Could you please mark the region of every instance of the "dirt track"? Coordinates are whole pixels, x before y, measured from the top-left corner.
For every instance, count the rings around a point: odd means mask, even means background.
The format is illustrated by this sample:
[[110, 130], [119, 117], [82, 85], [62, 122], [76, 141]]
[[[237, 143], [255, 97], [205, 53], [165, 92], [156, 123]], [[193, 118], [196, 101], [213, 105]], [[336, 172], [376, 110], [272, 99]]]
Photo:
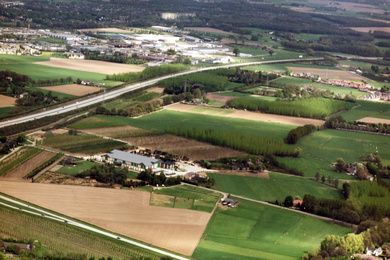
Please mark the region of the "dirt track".
[[117, 233], [186, 255], [192, 255], [201, 237], [208, 220], [210, 213], [181, 209], [149, 206], [150, 194], [147, 192], [101, 188], [73, 186], [67, 185], [57, 185], [30, 183], [25, 183], [0, 181], [0, 190], [4, 193], [26, 201], [63, 214], [92, 224]]
[[4, 95], [0, 95], [0, 107], [4, 107], [15, 106], [15, 103], [16, 99], [12, 97], [9, 97]]
[[358, 81], [365, 80], [365, 78], [361, 76], [347, 71], [339, 70], [334, 70], [318, 69], [312, 68], [292, 67], [287, 67], [294, 73], [298, 73], [296, 74], [303, 73], [310, 73], [313, 75], [317, 75], [321, 77], [322, 78], [326, 78], [326, 74], [329, 79], [350, 80]]
[[386, 119], [370, 117], [364, 117], [366, 118], [362, 118], [355, 121], [358, 121], [368, 123], [376, 124], [379, 123], [386, 124], [390, 124], [390, 120]]
[[70, 84], [68, 85], [62, 85], [46, 87], [40, 87], [40, 88], [45, 90], [58, 92], [72, 95], [79, 96], [83, 96], [92, 93], [100, 91], [103, 88], [89, 86], [74, 84]]
[[68, 69], [83, 71], [98, 73], [107, 74], [114, 74], [132, 72], [141, 72], [146, 68], [140, 66], [108, 62], [93, 60], [79, 60], [75, 59], [55, 58], [51, 57], [49, 61], [36, 62], [35, 64]]
[[[301, 126], [308, 124], [319, 125], [323, 125], [324, 121], [323, 120], [295, 117], [262, 113], [258, 112], [253, 112], [238, 110], [233, 111], [235, 112], [225, 115], [219, 115], [219, 116], [244, 119], [256, 121], [276, 123]], [[164, 108], [170, 110], [184, 112], [193, 113], [197, 113], [190, 111], [197, 106], [181, 104], [175, 104]], [[207, 114], [207, 112], [198, 113], [200, 114]], [[212, 108], [215, 109], [217, 108]]]

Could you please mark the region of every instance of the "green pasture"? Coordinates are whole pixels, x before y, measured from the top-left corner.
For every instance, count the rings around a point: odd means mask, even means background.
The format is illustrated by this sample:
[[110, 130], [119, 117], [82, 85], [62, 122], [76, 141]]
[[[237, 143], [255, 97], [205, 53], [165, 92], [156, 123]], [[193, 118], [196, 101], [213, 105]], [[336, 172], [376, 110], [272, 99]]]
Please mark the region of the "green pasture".
[[379, 102], [375, 102], [362, 100], [358, 100], [357, 102], [358, 106], [353, 109], [337, 114], [341, 116], [347, 121], [352, 122], [360, 119], [366, 117], [373, 117], [377, 118], [390, 119], [390, 105], [389, 103]]
[[342, 95], [349, 95], [351, 94], [359, 97], [367, 94], [356, 89], [351, 88], [347, 88], [336, 86], [324, 84], [313, 82], [309, 79], [298, 78], [288, 77], [284, 77], [275, 80], [272, 82], [279, 83], [290, 84], [302, 86], [307, 85], [322, 89], [333, 91], [334, 93], [338, 93]]
[[243, 69], [253, 70], [258, 71], [263, 71], [280, 70], [284, 71], [289, 67], [311, 68], [320, 69], [339, 70], [341, 69], [337, 67], [335, 67], [325, 66], [313, 64], [305, 63], [285, 63], [281, 64], [268, 64], [251, 66], [243, 67]]
[[[210, 100], [208, 104], [210, 106], [216, 107], [220, 107], [224, 106], [226, 102], [222, 101], [212, 100]], [[0, 113], [1, 115], [1, 111], [0, 109]]]
[[155, 190], [153, 194], [157, 194], [164, 195], [163, 200], [160, 199], [158, 207], [159, 206], [188, 209], [208, 212], [212, 212], [213, 209], [217, 201], [221, 195], [215, 192], [214, 192], [189, 185], [181, 185]]
[[108, 118], [94, 117], [89, 117], [84, 119], [83, 119], [76, 122], [67, 126], [70, 128], [78, 129], [82, 129], [101, 128], [108, 127], [122, 126], [126, 125], [125, 123], [112, 121]]
[[80, 161], [76, 162], [76, 165], [72, 166], [64, 166], [55, 172], [57, 173], [75, 176], [76, 175], [79, 173], [83, 172], [82, 171], [90, 169], [95, 166], [100, 164], [95, 162], [85, 161]]
[[64, 78], [68, 77], [72, 77], [75, 82], [78, 77], [82, 80], [85, 79], [96, 82], [104, 82], [107, 87], [111, 87], [116, 86], [122, 84], [122, 82], [110, 81], [106, 80], [106, 75], [104, 74], [81, 71], [47, 66], [42, 65], [34, 64], [34, 62], [46, 61], [49, 60], [49, 57], [35, 57], [27, 56], [5, 55], [0, 55], [0, 70], [8, 70], [13, 71], [20, 74], [27, 75], [35, 80], [44, 80]]
[[16, 108], [17, 107], [0, 107], [0, 117], [5, 115], [7, 114]]
[[138, 118], [115, 117], [105, 116], [95, 116], [92, 118], [97, 118], [117, 123], [125, 124], [139, 128], [160, 132], [164, 132], [167, 127], [197, 127], [212, 128], [217, 130], [232, 131], [243, 133], [256, 134], [260, 136], [263, 135], [285, 138], [288, 132], [296, 126], [264, 122], [260, 122], [242, 119], [213, 116], [200, 114], [195, 114], [164, 110], [163, 110], [156, 113], [149, 114]]
[[239, 87], [243, 86], [245, 84], [240, 83], [232, 82], [229, 81], [225, 88], [225, 90], [231, 90], [236, 88]]
[[189, 112], [198, 113], [202, 113], [210, 115], [220, 116], [224, 116], [230, 114], [234, 112], [233, 110], [225, 109], [219, 109], [204, 107], [199, 107], [197, 106], [188, 111]]
[[328, 129], [326, 130], [315, 132], [301, 139], [294, 147], [300, 147], [303, 151], [299, 158], [279, 158], [279, 161], [283, 162], [290, 166], [295, 167], [305, 172], [305, 176], [314, 177], [317, 172], [320, 173], [320, 176], [324, 175], [339, 179], [352, 179], [354, 178], [345, 174], [336, 173], [333, 168], [333, 163], [335, 163], [337, 159], [341, 157], [347, 162], [358, 162], [361, 155], [368, 155], [377, 152], [383, 160], [383, 165], [390, 165], [390, 138], [387, 136], [354, 132]]
[[192, 257], [199, 259], [289, 259], [300, 259], [303, 254], [317, 247], [326, 235], [338, 235], [342, 236], [353, 231], [351, 228], [343, 227], [315, 218], [303, 215], [298, 213], [263, 205], [239, 199], [240, 203], [237, 208], [218, 208], [212, 217], [202, 238]]
[[114, 141], [91, 135], [87, 134], [80, 133], [77, 135], [71, 135], [67, 134], [55, 135], [48, 137], [43, 141], [43, 145], [66, 151], [73, 153], [77, 153], [92, 154], [100, 152], [109, 152], [114, 149], [118, 149], [126, 145], [125, 143]]
[[311, 194], [320, 198], [330, 198], [341, 199], [342, 195], [341, 192], [335, 189], [321, 184], [309, 179], [300, 177], [275, 173], [269, 173], [269, 179], [257, 177], [220, 174], [214, 173], [207, 173], [210, 178], [214, 178], [216, 186], [218, 190], [236, 195], [238, 195], [253, 199], [265, 201], [275, 202], [275, 200], [282, 201], [288, 196], [290, 195], [294, 197], [299, 195], [302, 199], [305, 194]]

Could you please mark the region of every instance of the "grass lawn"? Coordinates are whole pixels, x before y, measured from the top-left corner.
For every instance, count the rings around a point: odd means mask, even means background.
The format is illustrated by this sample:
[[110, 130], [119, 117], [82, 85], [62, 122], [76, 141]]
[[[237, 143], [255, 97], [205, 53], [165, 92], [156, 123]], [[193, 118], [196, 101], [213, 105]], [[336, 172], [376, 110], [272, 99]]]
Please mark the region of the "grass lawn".
[[311, 194], [317, 197], [342, 199], [342, 195], [340, 191], [308, 179], [299, 177], [274, 173], [269, 173], [270, 177], [269, 179], [256, 177], [231, 175], [212, 173], [208, 173], [209, 178], [214, 178], [216, 189], [233, 194], [247, 197], [253, 199], [273, 202], [277, 199], [279, 201], [284, 201], [285, 198], [290, 195], [294, 198], [296, 196], [300, 196], [302, 199], [305, 194]]
[[210, 221], [204, 234], [197, 248], [192, 256], [197, 259], [298, 259], [305, 253], [319, 246], [324, 237], [329, 234], [341, 236], [354, 231], [352, 229], [335, 225], [315, 218], [284, 210], [247, 201], [241, 200], [238, 208], [218, 208]]
[[353, 122], [353, 121], [366, 117], [373, 117], [386, 119], [390, 119], [390, 104], [388, 103], [380, 102], [376, 102], [361, 100], [357, 100], [357, 104], [361, 106], [355, 108], [348, 111], [343, 112], [338, 115], [340, 115], [347, 121]]
[[153, 198], [156, 194], [160, 195], [152, 200], [157, 201], [154, 205], [169, 207], [189, 209], [203, 211], [208, 212], [212, 212], [216, 202], [220, 198], [220, 194], [207, 190], [206, 190], [189, 185], [180, 185], [176, 186], [172, 186], [172, 187], [155, 190], [152, 196]]
[[106, 119], [99, 117], [90, 117], [83, 119], [67, 126], [70, 128], [79, 129], [85, 129], [98, 128], [109, 127], [122, 126], [126, 125], [125, 123], [117, 122], [109, 120], [108, 118]]
[[43, 80], [65, 78], [71, 76], [75, 82], [77, 78], [83, 79], [87, 79], [91, 81], [102, 82], [106, 83], [106, 87], [111, 87], [116, 86], [122, 84], [122, 82], [110, 81], [105, 80], [106, 75], [104, 74], [81, 71], [47, 66], [35, 64], [33, 62], [45, 61], [49, 60], [49, 57], [33, 57], [27, 56], [5, 55], [0, 55], [0, 70], [7, 70], [13, 71], [17, 73], [27, 75], [35, 80]]
[[82, 171], [90, 169], [95, 166], [100, 164], [95, 162], [85, 161], [78, 161], [75, 166], [65, 166], [56, 171], [58, 173], [75, 176], [76, 175], [79, 173], [83, 172]]
[[296, 126], [247, 120], [214, 116], [199, 114], [195, 114], [164, 110], [163, 110], [156, 113], [149, 114], [138, 118], [115, 117], [109, 116], [95, 116], [92, 118], [98, 118], [112, 122], [125, 124], [136, 127], [153, 131], [164, 132], [166, 128], [179, 126], [212, 128], [218, 130], [232, 131], [237, 132], [271, 136], [285, 138], [288, 132]]
[[377, 151], [383, 160], [383, 165], [390, 165], [390, 138], [386, 136], [353, 132], [334, 130], [329, 129], [313, 133], [301, 139], [294, 147], [300, 147], [303, 151], [299, 158], [279, 158], [280, 161], [304, 171], [305, 175], [314, 177], [316, 172], [318, 172], [322, 175], [329, 175], [335, 178], [342, 179], [352, 179], [354, 178], [347, 175], [334, 172], [332, 165], [337, 159], [341, 157], [347, 162], [358, 162], [361, 155], [368, 155]]

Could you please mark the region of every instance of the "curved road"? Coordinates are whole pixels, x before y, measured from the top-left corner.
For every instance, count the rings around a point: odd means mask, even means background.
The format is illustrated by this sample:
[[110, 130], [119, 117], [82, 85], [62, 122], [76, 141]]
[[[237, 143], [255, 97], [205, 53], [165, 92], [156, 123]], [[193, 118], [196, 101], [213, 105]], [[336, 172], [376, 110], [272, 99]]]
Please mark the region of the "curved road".
[[300, 61], [307, 61], [322, 60], [322, 58], [317, 58], [313, 59], [297, 59], [283, 60], [267, 61], [225, 65], [213, 67], [202, 68], [195, 70], [191, 71], [187, 71], [165, 76], [160, 77], [153, 79], [148, 80], [144, 82], [127, 85], [127, 86], [122, 88], [104, 93], [94, 97], [88, 98], [84, 100], [78, 101], [59, 108], [55, 108], [40, 112], [8, 120], [4, 120], [0, 122], [0, 128], [27, 122], [46, 117], [64, 113], [84, 107], [96, 104], [105, 100], [116, 98], [125, 93], [139, 89], [148, 86], [155, 84], [160, 81], [166, 79], [180, 76], [198, 72], [216, 69], [221, 68], [226, 68], [243, 66], [256, 65], [278, 63], [284, 63]]

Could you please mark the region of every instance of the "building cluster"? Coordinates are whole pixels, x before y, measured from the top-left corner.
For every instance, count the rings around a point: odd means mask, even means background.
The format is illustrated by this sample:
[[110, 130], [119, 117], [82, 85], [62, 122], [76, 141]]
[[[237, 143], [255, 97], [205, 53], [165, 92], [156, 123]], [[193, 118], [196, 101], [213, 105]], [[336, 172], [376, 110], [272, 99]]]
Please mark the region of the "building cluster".
[[343, 80], [333, 80], [325, 79], [318, 82], [325, 84], [349, 88], [359, 89], [359, 91], [366, 92], [368, 92], [375, 89], [376, 88], [368, 84], [362, 83], [354, 82]]
[[364, 100], [379, 101], [390, 101], [390, 92], [385, 92], [375, 91], [371, 93], [362, 97], [360, 98]]
[[[101, 56], [112, 56], [116, 54], [120, 54], [124, 57], [133, 57], [135, 53], [140, 59], [145, 60], [151, 66], [159, 65], [176, 61], [178, 57], [190, 59], [193, 65], [204, 62], [213, 64], [235, 62], [235, 60], [230, 57], [234, 55], [228, 48], [219, 43], [207, 38], [199, 38], [188, 35], [190, 31], [179, 30], [175, 27], [151, 26], [152, 33], [134, 34], [99, 33], [92, 37], [90, 33], [72, 33], [65, 31], [53, 31], [45, 29], [13, 28], [0, 28], [0, 33], [3, 39], [0, 42], [0, 54], [29, 55], [39, 55], [43, 51], [57, 52], [65, 55], [69, 58], [80, 59], [84, 59], [85, 55], [82, 52], [88, 51], [97, 53]], [[57, 43], [53, 38], [62, 40], [64, 43]]]

